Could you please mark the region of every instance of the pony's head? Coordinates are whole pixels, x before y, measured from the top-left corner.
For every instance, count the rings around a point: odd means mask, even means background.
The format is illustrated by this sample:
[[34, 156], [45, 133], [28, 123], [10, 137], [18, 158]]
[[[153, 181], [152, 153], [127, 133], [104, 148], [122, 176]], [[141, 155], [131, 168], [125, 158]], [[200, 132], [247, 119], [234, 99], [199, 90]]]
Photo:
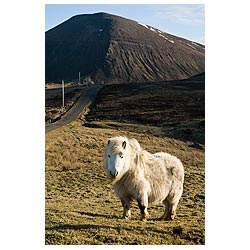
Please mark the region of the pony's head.
[[104, 168], [107, 175], [111, 180], [118, 180], [128, 171], [130, 163], [131, 155], [131, 148], [128, 138], [119, 136], [109, 139], [107, 144], [105, 148], [104, 157]]

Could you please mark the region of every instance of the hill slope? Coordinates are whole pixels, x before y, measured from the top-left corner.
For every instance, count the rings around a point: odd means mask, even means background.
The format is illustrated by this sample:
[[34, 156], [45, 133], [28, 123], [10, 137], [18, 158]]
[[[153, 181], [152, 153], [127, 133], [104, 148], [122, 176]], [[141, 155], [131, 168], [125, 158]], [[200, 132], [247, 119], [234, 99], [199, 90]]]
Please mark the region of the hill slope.
[[205, 48], [203, 45], [178, 37], [168, 34], [150, 26], [144, 25], [131, 20], [105, 13], [98, 13], [94, 14], [87, 14], [75, 16], [45, 33], [45, 60], [46, 68], [45, 77], [46, 81], [54, 81], [63, 79], [68, 80], [77, 78], [79, 71], [83, 77], [89, 75], [96, 80], [102, 80], [110, 82], [140, 82], [179, 79], [183, 79], [205, 71]]
[[117, 122], [134, 124], [132, 132], [139, 124], [147, 127], [144, 128], [148, 131], [147, 126], [152, 126], [158, 128], [156, 133], [160, 136], [168, 136], [186, 141], [190, 141], [197, 143], [205, 144], [205, 73], [194, 76], [188, 79], [171, 81], [146, 83], [142, 84], [134, 83], [116, 84], [104, 86], [99, 92], [95, 99], [87, 116], [88, 126], [94, 127], [113, 126], [118, 126]]

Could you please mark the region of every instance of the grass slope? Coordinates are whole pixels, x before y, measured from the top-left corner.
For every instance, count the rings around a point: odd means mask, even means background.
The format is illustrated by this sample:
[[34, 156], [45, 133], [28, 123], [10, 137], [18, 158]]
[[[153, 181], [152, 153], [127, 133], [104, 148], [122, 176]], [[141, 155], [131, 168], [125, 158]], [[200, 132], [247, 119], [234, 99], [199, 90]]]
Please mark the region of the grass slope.
[[[142, 129], [137, 132], [132, 132], [118, 128], [89, 128], [82, 126], [82, 121], [78, 119], [77, 121], [46, 134], [46, 147], [45, 151], [46, 163], [45, 173], [46, 177], [45, 211], [46, 215], [46, 234], [45, 238], [46, 244], [123, 244], [205, 244], [205, 178], [204, 151], [190, 147], [190, 143], [171, 138], [155, 136], [149, 133], [144, 133]], [[115, 195], [111, 185], [104, 174], [102, 158], [104, 146], [108, 138], [117, 135], [123, 135], [136, 138], [143, 148], [151, 152], [164, 151], [175, 155], [181, 159], [185, 168], [185, 175], [184, 192], [177, 209], [177, 215], [174, 221], [163, 222], [157, 220], [162, 214], [164, 210], [162, 205], [149, 207], [150, 219], [146, 222], [139, 221], [139, 210], [135, 202], [132, 208], [132, 218], [129, 222], [122, 219], [122, 207], [119, 200]]]

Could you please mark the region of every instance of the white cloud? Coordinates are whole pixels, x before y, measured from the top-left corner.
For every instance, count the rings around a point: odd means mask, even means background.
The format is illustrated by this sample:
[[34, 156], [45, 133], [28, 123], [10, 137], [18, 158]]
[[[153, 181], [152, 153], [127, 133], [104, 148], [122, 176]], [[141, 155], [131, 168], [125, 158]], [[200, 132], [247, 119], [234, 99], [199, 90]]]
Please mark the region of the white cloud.
[[205, 5], [195, 5], [192, 4], [188, 5], [168, 5], [164, 8], [159, 9], [161, 10], [156, 10], [155, 14], [161, 19], [164, 20], [178, 23], [187, 25], [191, 25], [204, 24], [205, 18]]
[[205, 29], [204, 31], [205, 25], [205, 4], [167, 4], [163, 5], [151, 5], [151, 13], [147, 15], [140, 19], [140, 22], [150, 25], [168, 33], [188, 39], [192, 41], [195, 41], [202, 44], [205, 44]]

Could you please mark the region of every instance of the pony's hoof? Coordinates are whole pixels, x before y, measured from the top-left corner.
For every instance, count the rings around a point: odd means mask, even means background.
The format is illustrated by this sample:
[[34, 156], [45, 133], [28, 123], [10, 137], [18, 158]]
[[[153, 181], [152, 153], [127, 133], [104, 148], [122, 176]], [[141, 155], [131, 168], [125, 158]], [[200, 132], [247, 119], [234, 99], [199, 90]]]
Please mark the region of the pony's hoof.
[[149, 218], [149, 214], [147, 213], [148, 214], [143, 214], [141, 217], [142, 222], [143, 221], [147, 221], [147, 218]]
[[173, 210], [170, 216], [170, 220], [174, 220], [175, 216], [176, 216], [176, 212], [174, 211]]
[[131, 218], [131, 211], [130, 210], [128, 211], [123, 213], [123, 218], [126, 220], [130, 220]]
[[122, 217], [124, 218], [122, 219], [129, 220], [131, 219], [131, 215], [126, 215]]
[[170, 218], [170, 220], [174, 220], [175, 216], [176, 215], [171, 215]]

